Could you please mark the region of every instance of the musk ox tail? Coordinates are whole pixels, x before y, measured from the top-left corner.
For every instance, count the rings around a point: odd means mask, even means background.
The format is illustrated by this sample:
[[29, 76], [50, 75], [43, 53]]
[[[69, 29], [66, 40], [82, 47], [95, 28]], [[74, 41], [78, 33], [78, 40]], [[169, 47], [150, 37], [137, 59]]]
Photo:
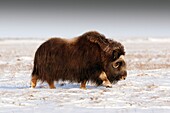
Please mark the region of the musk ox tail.
[[31, 77], [32, 75], [31, 82], [31, 87], [34, 88], [35, 88], [37, 83], [38, 77], [38, 71], [37, 66], [34, 60], [34, 64], [32, 73]]
[[33, 76], [37, 76], [38, 74], [37, 66], [35, 64], [33, 67], [32, 76], [33, 78]]

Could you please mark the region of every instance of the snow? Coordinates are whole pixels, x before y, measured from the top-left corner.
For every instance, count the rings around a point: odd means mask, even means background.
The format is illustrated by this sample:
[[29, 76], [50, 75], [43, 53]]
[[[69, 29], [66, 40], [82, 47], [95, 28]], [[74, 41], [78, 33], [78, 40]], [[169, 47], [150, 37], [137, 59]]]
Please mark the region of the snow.
[[[126, 59], [128, 64], [128, 76], [126, 80], [120, 81], [111, 88], [106, 88], [101, 86], [97, 87], [89, 82], [87, 85], [87, 90], [83, 90], [79, 88], [80, 84], [76, 83], [71, 84], [65, 81], [63, 86], [63, 82], [56, 83], [56, 89], [49, 89], [47, 83], [38, 82], [38, 86], [34, 89], [30, 89], [30, 82], [31, 74], [33, 63], [34, 54], [37, 48], [43, 41], [39, 41], [35, 40], [35, 42], [33, 41], [28, 43], [23, 41], [21, 41], [25, 43], [20, 43], [16, 41], [11, 42], [11, 41], [0, 42], [0, 98], [0, 113], [43, 113], [56, 113], [60, 112], [69, 113], [73, 112], [76, 113], [92, 113], [96, 112], [101, 113], [105, 112], [110, 113], [116, 112], [117, 113], [160, 113], [168, 113], [170, 109], [170, 66], [169, 57], [170, 59], [169, 48], [170, 48], [169, 44], [159, 43], [155, 45], [152, 41], [148, 44], [139, 43], [137, 44], [130, 42], [124, 42], [127, 51], [127, 55]], [[155, 53], [155, 46], [160, 52]], [[147, 64], [143, 67], [139, 63]], [[154, 57], [159, 55], [158, 60]], [[144, 50], [150, 47], [148, 51]]]
[[136, 42], [134, 43], [170, 43], [170, 37], [166, 38], [162, 37], [164, 38], [154, 38], [150, 37], [144, 38], [132, 37], [134, 38], [131, 38], [119, 39], [124, 42], [132, 43]]

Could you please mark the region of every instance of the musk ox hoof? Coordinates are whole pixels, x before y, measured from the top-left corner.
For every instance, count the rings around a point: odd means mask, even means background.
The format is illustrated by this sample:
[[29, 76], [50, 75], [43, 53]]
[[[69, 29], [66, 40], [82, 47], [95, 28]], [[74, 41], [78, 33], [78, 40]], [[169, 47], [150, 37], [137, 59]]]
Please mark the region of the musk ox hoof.
[[80, 87], [80, 89], [84, 90], [88, 90], [87, 89], [86, 87]]
[[106, 88], [112, 88], [112, 86], [106, 86]]
[[107, 88], [112, 88], [112, 84], [108, 81], [103, 81], [103, 86], [105, 86]]

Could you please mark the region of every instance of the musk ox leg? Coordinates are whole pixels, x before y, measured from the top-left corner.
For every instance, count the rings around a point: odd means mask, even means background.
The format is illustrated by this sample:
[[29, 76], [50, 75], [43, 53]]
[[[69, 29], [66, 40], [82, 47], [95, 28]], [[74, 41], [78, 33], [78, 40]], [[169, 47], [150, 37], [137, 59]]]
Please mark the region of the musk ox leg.
[[102, 72], [99, 77], [103, 82], [103, 84], [102, 82], [103, 86], [111, 88], [112, 86], [112, 85], [108, 79], [106, 73], [104, 72]]
[[31, 82], [31, 88], [35, 88], [37, 83], [38, 78], [37, 77], [36, 75], [32, 75]]
[[86, 82], [88, 81], [85, 80], [81, 82], [80, 88], [82, 89], [86, 89]]
[[55, 84], [54, 86], [54, 81], [50, 81], [50, 83], [48, 80], [48, 82], [50, 89], [56, 89]]

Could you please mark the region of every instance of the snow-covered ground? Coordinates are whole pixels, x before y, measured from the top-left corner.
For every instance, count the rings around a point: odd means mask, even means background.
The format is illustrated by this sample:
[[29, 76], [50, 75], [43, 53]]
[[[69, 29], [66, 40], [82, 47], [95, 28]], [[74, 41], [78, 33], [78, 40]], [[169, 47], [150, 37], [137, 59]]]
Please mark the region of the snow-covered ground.
[[112, 112], [121, 113], [169, 113], [170, 109], [170, 41], [161, 42], [153, 40], [144, 40], [137, 42], [133, 40], [129, 41], [122, 41], [126, 49], [126, 58], [128, 66], [128, 78], [124, 81], [120, 81], [111, 88], [97, 87], [90, 83], [89, 82], [87, 86], [87, 90], [83, 90], [79, 88], [79, 84], [75, 83], [71, 84], [66, 81], [64, 85], [60, 85], [60, 83], [56, 83], [56, 89], [49, 89], [47, 84], [39, 82], [37, 88], [33, 89], [30, 88], [30, 80], [33, 63], [34, 54], [38, 46], [45, 40], [0, 40], [0, 113], [50, 113], [59, 113], [57, 112], [70, 113], [72, 112], [77, 113], [88, 113], [92, 112], [103, 113], [114, 113]]

